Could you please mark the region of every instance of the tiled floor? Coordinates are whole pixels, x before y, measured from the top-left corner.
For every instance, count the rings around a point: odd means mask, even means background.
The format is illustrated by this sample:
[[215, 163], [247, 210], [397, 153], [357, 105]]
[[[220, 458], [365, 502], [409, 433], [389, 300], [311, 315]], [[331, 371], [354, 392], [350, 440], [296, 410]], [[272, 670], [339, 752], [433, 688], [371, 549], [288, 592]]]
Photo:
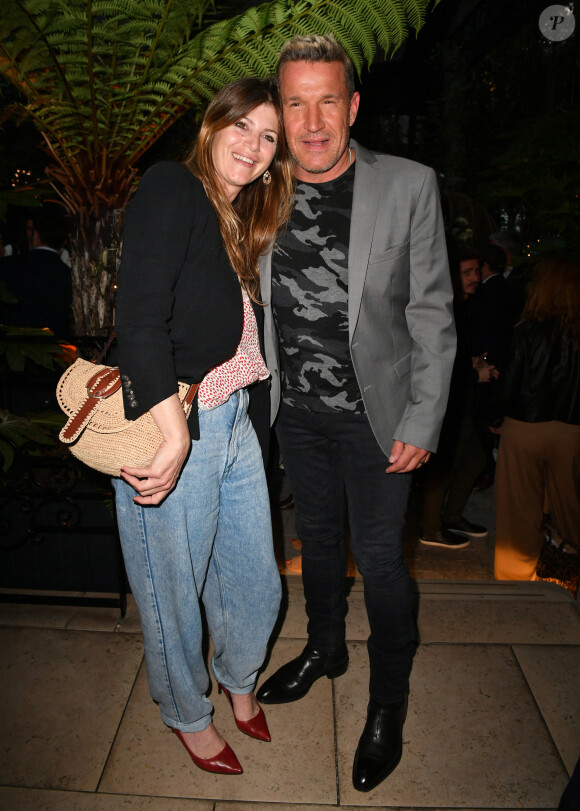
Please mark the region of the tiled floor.
[[[368, 676], [365, 641], [368, 630], [360, 580], [355, 580], [350, 594], [347, 632], [351, 663], [347, 673], [334, 681], [320, 679], [301, 702], [266, 708], [273, 741], [266, 745], [238, 733], [224, 698], [211, 691], [216, 707], [215, 720], [246, 769], [241, 777], [218, 777], [196, 769], [175, 737], [164, 727], [147, 689], [138, 616], [132, 601], [122, 623], [115, 609], [0, 604], [0, 692], [3, 697], [0, 728], [0, 809], [8, 811], [118, 811], [125, 809], [216, 811], [312, 811], [326, 808], [475, 809], [555, 809], [580, 752], [580, 619], [577, 603], [560, 587], [550, 584], [499, 584], [491, 581], [489, 542], [473, 546], [468, 554], [419, 548], [409, 529], [407, 545], [413, 552], [411, 565], [418, 580], [420, 646], [414, 662], [403, 759], [391, 777], [368, 795], [353, 790], [350, 777], [353, 753], [364, 721]], [[265, 670], [266, 676], [303, 648], [306, 622], [300, 577], [286, 576], [285, 614]], [[485, 499], [472, 503], [469, 516], [477, 521]], [[479, 577], [457, 577], [457, 571], [482, 572]], [[433, 570], [437, 580], [424, 575]]]

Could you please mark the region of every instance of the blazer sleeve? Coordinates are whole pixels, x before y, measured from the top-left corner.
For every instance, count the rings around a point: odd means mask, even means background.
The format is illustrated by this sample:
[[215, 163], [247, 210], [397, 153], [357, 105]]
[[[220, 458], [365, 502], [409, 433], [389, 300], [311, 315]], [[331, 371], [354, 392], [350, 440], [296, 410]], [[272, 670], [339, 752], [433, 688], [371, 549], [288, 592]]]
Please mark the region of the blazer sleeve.
[[446, 408], [456, 349], [456, 336], [453, 315], [453, 296], [449, 270], [443, 221], [435, 172], [430, 168], [426, 173], [411, 222], [410, 239], [410, 295], [405, 314], [409, 334], [412, 340], [411, 373], [408, 402], [395, 433], [395, 439], [435, 452]]
[[155, 405], [178, 391], [171, 336], [171, 324], [175, 286], [186, 257], [196, 213], [196, 180], [186, 167], [178, 163], [166, 161], [157, 164], [146, 172], [125, 214], [122, 257], [116, 315], [118, 354], [126, 418], [136, 419]]

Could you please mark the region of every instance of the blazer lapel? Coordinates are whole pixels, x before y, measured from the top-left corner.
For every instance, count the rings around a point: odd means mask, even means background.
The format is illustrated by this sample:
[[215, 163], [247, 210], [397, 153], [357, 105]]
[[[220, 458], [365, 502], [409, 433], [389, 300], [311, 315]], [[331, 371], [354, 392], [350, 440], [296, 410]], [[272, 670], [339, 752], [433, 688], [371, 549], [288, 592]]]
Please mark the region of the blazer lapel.
[[350, 145], [356, 149], [355, 175], [351, 218], [348, 267], [348, 299], [349, 343], [352, 341], [359, 315], [368, 263], [378, 210], [380, 191], [378, 180], [373, 169], [374, 157], [353, 140]]

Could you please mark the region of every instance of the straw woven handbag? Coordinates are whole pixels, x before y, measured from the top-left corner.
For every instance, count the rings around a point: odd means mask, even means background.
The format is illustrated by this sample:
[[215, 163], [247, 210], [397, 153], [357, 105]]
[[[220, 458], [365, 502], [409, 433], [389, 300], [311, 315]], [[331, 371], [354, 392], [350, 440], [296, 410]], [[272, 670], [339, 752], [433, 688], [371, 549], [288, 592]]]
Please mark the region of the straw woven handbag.
[[[69, 420], [59, 434], [60, 440], [68, 446], [72, 454], [93, 469], [112, 476], [119, 476], [121, 466], [148, 467], [164, 439], [149, 411], [134, 421], [125, 419], [119, 369], [79, 359], [65, 371], [60, 379], [56, 391], [58, 403]], [[179, 395], [187, 419], [200, 384], [179, 383]]]

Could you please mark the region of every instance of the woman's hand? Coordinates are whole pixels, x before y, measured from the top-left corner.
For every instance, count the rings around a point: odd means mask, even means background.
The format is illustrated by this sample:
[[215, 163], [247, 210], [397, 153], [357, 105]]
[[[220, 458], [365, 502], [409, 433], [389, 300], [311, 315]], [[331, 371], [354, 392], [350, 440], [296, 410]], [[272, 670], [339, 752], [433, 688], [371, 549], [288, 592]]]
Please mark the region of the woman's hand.
[[191, 441], [185, 415], [177, 394], [176, 394], [151, 408], [150, 412], [164, 438], [150, 466], [146, 468], [137, 468], [125, 466], [121, 469], [121, 477], [136, 490], [139, 495], [133, 498], [134, 502], [143, 506], [156, 505], [162, 502], [175, 486], [191, 446]]

